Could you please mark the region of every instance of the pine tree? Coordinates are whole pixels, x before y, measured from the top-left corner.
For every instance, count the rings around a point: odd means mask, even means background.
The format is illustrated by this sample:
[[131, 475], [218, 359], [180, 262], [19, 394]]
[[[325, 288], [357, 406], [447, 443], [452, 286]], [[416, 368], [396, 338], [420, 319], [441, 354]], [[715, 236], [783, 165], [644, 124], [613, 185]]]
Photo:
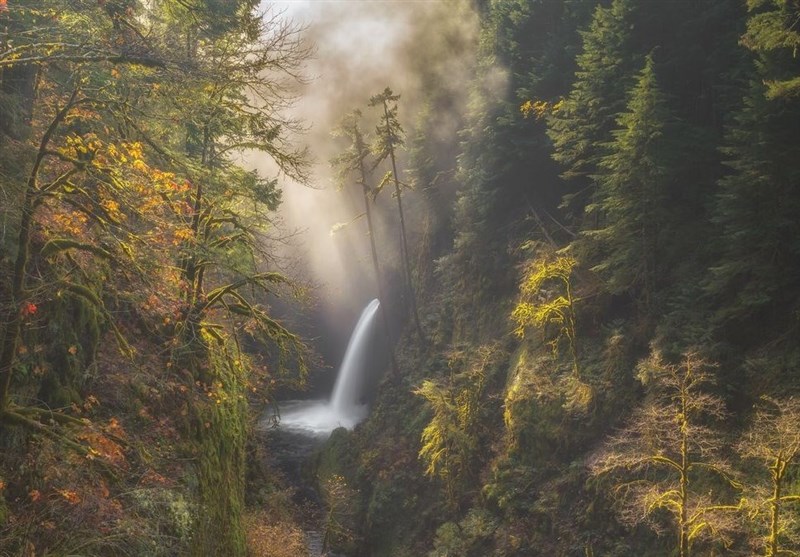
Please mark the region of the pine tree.
[[720, 180], [713, 218], [719, 229], [722, 257], [712, 269], [711, 291], [733, 300], [720, 311], [720, 317], [745, 317], [765, 308], [791, 307], [795, 302], [795, 293], [800, 284], [800, 205], [800, 104], [790, 99], [767, 100], [768, 88], [763, 82], [754, 80], [741, 110], [726, 135], [726, 145], [723, 152], [733, 173]]
[[[338, 168], [338, 179], [341, 185], [349, 179], [351, 174], [355, 174], [357, 184], [361, 186], [363, 192], [372, 260], [376, 283], [376, 287], [381, 304], [381, 312], [386, 338], [391, 339], [387, 313], [385, 309], [386, 300], [381, 275], [372, 217], [373, 192], [369, 184], [369, 175], [367, 159], [371, 155], [366, 138], [359, 125], [362, 114], [359, 110], [355, 110], [343, 118], [338, 128], [333, 132], [335, 136], [343, 137], [349, 140], [350, 144], [345, 151], [333, 159], [332, 164]], [[399, 372], [394, 352], [390, 343], [390, 354], [392, 369], [396, 376]]]
[[800, 63], [798, 63], [797, 54], [800, 47], [800, 32], [797, 28], [797, 23], [800, 18], [800, 5], [797, 1], [777, 0], [748, 0], [748, 7], [751, 13], [747, 23], [747, 31], [742, 38], [742, 44], [761, 55], [761, 67], [767, 87], [767, 96], [772, 99], [783, 97], [800, 97]]
[[630, 40], [631, 15], [633, 8], [631, 0], [614, 0], [610, 6], [597, 5], [590, 27], [582, 33], [583, 50], [577, 57], [578, 70], [575, 74], [575, 81], [569, 94], [550, 117], [548, 134], [553, 142], [553, 158], [564, 166], [563, 178], [567, 180], [578, 180], [577, 186], [580, 190], [591, 185], [590, 176], [596, 173], [599, 161], [605, 153], [617, 115], [624, 108], [626, 91], [634, 55], [629, 44]]
[[398, 174], [396, 156], [396, 148], [403, 146], [404, 142], [403, 135], [404, 131], [397, 117], [397, 102], [400, 97], [387, 87], [382, 93], [372, 96], [368, 105], [379, 107], [382, 111], [379, 124], [376, 128], [376, 138], [373, 148], [377, 158], [376, 166], [388, 158], [391, 164], [391, 172], [385, 176], [378, 188], [379, 191], [387, 181], [391, 180], [394, 187], [394, 195], [397, 203], [401, 236], [401, 253], [403, 266], [405, 271], [406, 291], [416, 330], [420, 340], [424, 342], [425, 338], [420, 322], [410, 265], [410, 260], [402, 201], [401, 186]]
[[609, 154], [601, 159], [596, 177], [599, 189], [596, 209], [602, 212], [606, 226], [584, 233], [590, 244], [600, 249], [602, 256], [592, 269], [602, 274], [609, 292], [616, 294], [629, 291], [648, 309], [651, 305], [658, 271], [660, 243], [659, 236], [665, 233], [664, 201], [669, 179], [669, 147], [664, 131], [671, 118], [657, 83], [652, 55], [647, 57], [646, 62], [631, 93], [626, 112], [622, 113], [616, 121], [621, 128], [613, 132], [614, 141], [609, 144]]
[[800, 285], [800, 201], [800, 102], [797, 98], [800, 68], [795, 56], [800, 39], [791, 22], [796, 20], [800, 9], [796, 2], [781, 2], [769, 0], [753, 0], [747, 3], [751, 11], [741, 43], [754, 53], [750, 85], [742, 104], [726, 132], [722, 152], [731, 173], [720, 180], [713, 211], [713, 221], [718, 227], [719, 250], [722, 255], [712, 268], [709, 290], [726, 300], [717, 315], [723, 322], [732, 318], [738, 321], [764, 311], [772, 311], [771, 320], [781, 328], [796, 307], [796, 293]]

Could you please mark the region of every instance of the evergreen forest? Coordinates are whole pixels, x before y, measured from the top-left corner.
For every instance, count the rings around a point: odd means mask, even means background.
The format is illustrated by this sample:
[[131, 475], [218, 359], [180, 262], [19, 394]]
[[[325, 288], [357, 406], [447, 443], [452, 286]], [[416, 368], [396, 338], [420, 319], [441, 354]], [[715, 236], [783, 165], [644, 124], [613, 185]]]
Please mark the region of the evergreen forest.
[[[341, 2], [351, 12], [381, 13], [398, 45], [381, 76], [362, 75], [327, 89], [325, 106], [305, 94], [318, 78], [308, 65], [335, 55], [317, 27], [294, 20], [286, 2], [250, 0], [0, 0], [0, 557], [301, 557], [667, 557], [800, 555], [800, 0], [433, 0], [421, 2]], [[284, 402], [326, 390], [359, 310], [378, 298], [366, 415], [313, 441], [279, 435]], [[293, 190], [336, 189], [347, 217], [329, 230], [353, 276], [336, 288], [325, 288], [335, 270], [314, 271], [306, 254], [332, 250], [286, 225]], [[325, 67], [334, 74], [379, 49], [375, 30], [360, 50]], [[299, 228], [327, 223], [326, 207], [301, 212]], [[311, 109], [326, 110], [337, 125], [321, 128]]]

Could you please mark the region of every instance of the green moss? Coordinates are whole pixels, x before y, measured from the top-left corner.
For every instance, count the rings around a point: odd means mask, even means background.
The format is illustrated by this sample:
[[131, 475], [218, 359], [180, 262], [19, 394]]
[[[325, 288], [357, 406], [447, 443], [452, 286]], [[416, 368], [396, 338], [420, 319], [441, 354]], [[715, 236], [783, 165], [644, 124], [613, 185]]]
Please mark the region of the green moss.
[[342, 475], [346, 477], [351, 478], [356, 466], [355, 456], [357, 455], [357, 449], [353, 442], [353, 436], [349, 431], [342, 427], [334, 430], [322, 450], [318, 453], [315, 466], [316, 474], [320, 482], [323, 482], [333, 475]]
[[5, 525], [9, 517], [10, 512], [3, 496], [0, 493], [0, 526]]
[[244, 507], [245, 461], [247, 430], [247, 405], [243, 388], [244, 370], [240, 361], [236, 361], [221, 347], [214, 346], [208, 350], [208, 365], [206, 371], [213, 379], [206, 392], [206, 400], [202, 400], [194, 409], [195, 415], [193, 436], [194, 451], [196, 455], [196, 472], [198, 509], [188, 555], [200, 557], [243, 557], [247, 554], [243, 519]]
[[81, 402], [79, 390], [95, 360], [104, 319], [95, 306], [83, 298], [67, 293], [63, 293], [54, 297], [50, 311], [51, 316], [47, 326], [45, 342], [47, 346], [44, 361], [39, 365], [48, 371], [42, 379], [39, 397], [52, 407], [64, 407]]
[[[137, 488], [128, 493], [127, 497], [136, 511], [137, 516], [146, 517], [148, 521], [142, 521], [139, 527], [146, 525], [148, 529], [143, 531], [148, 535], [139, 535], [143, 546], [136, 548], [137, 555], [156, 555], [160, 556], [173, 555], [186, 545], [191, 536], [194, 516], [196, 511], [180, 490], [159, 488]], [[149, 541], [159, 539], [158, 548], [147, 547]]]

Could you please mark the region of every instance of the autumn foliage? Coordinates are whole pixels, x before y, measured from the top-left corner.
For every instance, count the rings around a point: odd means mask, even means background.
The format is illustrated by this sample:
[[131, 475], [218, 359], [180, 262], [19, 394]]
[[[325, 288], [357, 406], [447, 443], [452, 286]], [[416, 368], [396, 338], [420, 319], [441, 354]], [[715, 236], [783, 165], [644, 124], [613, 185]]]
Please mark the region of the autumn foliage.
[[[0, 183], [3, 192], [0, 272], [0, 553], [48, 554], [165, 555], [196, 553], [203, 534], [243, 556], [244, 447], [248, 437], [248, 396], [267, 397], [281, 381], [303, 381], [303, 343], [268, 313], [267, 300], [279, 291], [294, 294], [293, 286], [269, 265], [269, 254], [260, 241], [281, 198], [278, 181], [244, 169], [233, 161], [246, 149], [269, 154], [285, 174], [303, 180], [306, 156], [289, 137], [296, 127], [282, 112], [290, 103], [286, 87], [298, 78], [306, 52], [291, 25], [274, 13], [258, 13], [256, 3], [244, 0], [222, 5], [154, 4], [119, 1], [76, 3], [0, 2]], [[212, 528], [202, 526], [206, 516], [221, 516]], [[268, 71], [276, 81], [262, 79]]]

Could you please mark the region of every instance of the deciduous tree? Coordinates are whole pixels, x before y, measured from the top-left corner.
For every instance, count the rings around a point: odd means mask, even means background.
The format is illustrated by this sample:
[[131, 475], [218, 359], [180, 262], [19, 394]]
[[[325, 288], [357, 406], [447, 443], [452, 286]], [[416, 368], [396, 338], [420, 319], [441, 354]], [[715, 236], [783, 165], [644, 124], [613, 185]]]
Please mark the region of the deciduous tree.
[[754, 482], [746, 486], [747, 507], [752, 518], [758, 520], [761, 533], [755, 546], [767, 557], [796, 554], [800, 547], [796, 542], [798, 531], [798, 518], [800, 514], [800, 493], [793, 481], [793, 475], [800, 466], [800, 401], [792, 398], [782, 400], [764, 397], [751, 426], [738, 445], [738, 451], [744, 458], [757, 462], [763, 472], [758, 483]]
[[520, 285], [520, 298], [511, 315], [512, 319], [517, 326], [515, 332], [519, 337], [524, 337], [526, 329], [532, 326], [542, 329], [546, 338], [548, 325], [555, 325], [557, 331], [548, 342], [552, 348], [554, 356], [558, 357], [562, 340], [567, 339], [573, 374], [576, 378], [580, 377], [576, 323], [575, 300], [573, 292], [572, 272], [576, 262], [572, 257], [555, 254], [545, 254], [526, 264], [522, 281]]
[[485, 432], [486, 404], [484, 393], [490, 380], [493, 369], [502, 353], [495, 345], [480, 346], [474, 353], [451, 353], [450, 366], [453, 373], [447, 381], [426, 380], [413, 392], [425, 399], [433, 411], [433, 416], [421, 435], [422, 446], [418, 455], [426, 465], [427, 476], [440, 478], [444, 483], [448, 501], [455, 506], [468, 483], [474, 476], [479, 459], [477, 453], [481, 436]]
[[622, 521], [631, 525], [643, 523], [660, 532], [668, 523], [674, 534], [674, 549], [680, 557], [690, 557], [694, 543], [702, 540], [717, 539], [725, 543], [735, 525], [731, 511], [740, 507], [732, 502], [739, 486], [723, 453], [723, 437], [714, 427], [714, 421], [725, 416], [722, 399], [706, 391], [712, 380], [709, 365], [695, 354], [686, 354], [681, 364], [667, 364], [657, 352], [638, 366], [639, 378], [649, 388], [648, 400], [633, 413], [627, 426], [611, 438], [590, 461], [590, 472], [596, 476], [611, 474], [615, 479], [614, 491], [620, 499]]

